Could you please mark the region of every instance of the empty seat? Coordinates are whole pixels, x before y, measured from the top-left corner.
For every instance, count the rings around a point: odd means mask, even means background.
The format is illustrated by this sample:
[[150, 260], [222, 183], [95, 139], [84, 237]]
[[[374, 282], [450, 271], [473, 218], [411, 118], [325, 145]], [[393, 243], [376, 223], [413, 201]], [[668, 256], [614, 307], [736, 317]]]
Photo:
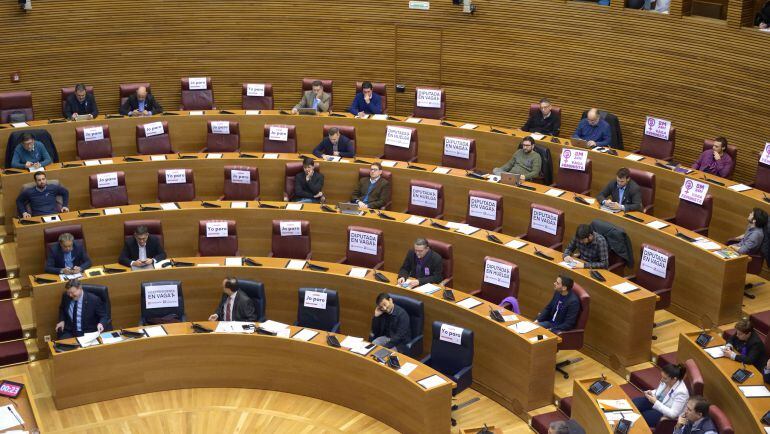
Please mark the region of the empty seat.
[[333, 333], [338, 333], [340, 328], [340, 309], [337, 291], [324, 288], [299, 288], [299, 299], [296, 326], [305, 327], [321, 330]]
[[242, 83], [242, 109], [247, 110], [274, 110], [273, 88], [271, 83]]
[[446, 94], [443, 88], [423, 87], [419, 86], [415, 88], [415, 103], [412, 116], [420, 118], [443, 119], [446, 117]]
[[312, 90], [312, 83], [317, 80], [321, 82], [324, 92], [329, 94], [329, 107], [328, 111], [330, 112], [334, 111], [333, 108], [333, 80], [320, 79], [310, 78], [303, 78], [302, 83], [302, 94], [306, 91]]
[[293, 125], [275, 125], [265, 124], [263, 130], [263, 152], [282, 153], [297, 153], [296, 127]]
[[548, 434], [550, 423], [558, 421], [562, 421], [566, 422], [571, 417], [571, 409], [572, 397], [566, 397], [558, 401], [558, 406], [556, 411], [534, 415], [530, 423], [533, 430], [534, 430], [539, 434]]
[[312, 253], [311, 246], [310, 225], [309, 221], [303, 220], [272, 220], [272, 239], [271, 250], [269, 256], [276, 257], [299, 259], [311, 259]]
[[140, 82], [136, 83], [120, 83], [119, 87], [120, 107], [127, 101], [130, 96], [135, 94], [140, 87], [145, 87], [148, 94], [151, 94], [151, 86], [149, 82]]
[[193, 201], [196, 195], [195, 191], [194, 172], [190, 169], [160, 169], [157, 176], [158, 190], [158, 201], [162, 203], [168, 202]]
[[[387, 113], [387, 87], [386, 83], [380, 83], [372, 82], [372, 91], [380, 96], [381, 98], [382, 113], [384, 114]], [[362, 91], [363, 82], [357, 80], [356, 85], [356, 93], [361, 93]]]
[[665, 309], [671, 304], [671, 292], [675, 276], [675, 256], [671, 253], [659, 247], [651, 245], [646, 243], [642, 243], [639, 269], [635, 275], [628, 276], [627, 279], [648, 290], [659, 296], [659, 300], [656, 304], [656, 309]]
[[530, 206], [530, 220], [526, 234], [517, 235], [521, 239], [556, 250], [562, 251], [565, 223], [564, 211], [542, 205], [532, 203]]
[[78, 159], [85, 160], [91, 159], [112, 158], [112, 148], [109, 125], [105, 124], [101, 125], [96, 125], [85, 127], [75, 127], [76, 137], [76, 146]]
[[669, 132], [669, 136], [668, 140], [661, 139], [656, 137], [649, 136], [643, 133], [640, 149], [634, 152], [636, 153], [657, 159], [669, 161], [673, 158], [675, 147], [676, 128], [671, 128]]
[[31, 92], [27, 91], [13, 91], [9, 92], [4, 92], [0, 93], [0, 123], [28, 121], [34, 120], [34, 116], [32, 98]]
[[708, 236], [708, 230], [712, 216], [713, 198], [710, 194], [707, 194], [701, 206], [697, 204], [680, 198], [678, 209], [675, 216], [665, 220], [669, 222], [693, 231], [703, 236]]
[[168, 122], [164, 121], [158, 121], [136, 125], [136, 139], [137, 151], [139, 155], [162, 154], [169, 154], [174, 152], [172, 148], [170, 140]]
[[111, 207], [128, 205], [129, 201], [125, 179], [125, 173], [121, 171], [89, 175], [89, 183], [91, 206], [95, 208]]
[[[303, 162], [290, 162], [285, 165], [284, 201], [291, 201], [294, 199], [295, 177], [303, 173]], [[320, 167], [317, 161], [314, 164], [314, 171], [320, 173]]]
[[389, 125], [386, 128], [386, 135], [385, 139], [384, 152], [379, 158], [387, 160], [395, 160], [400, 161], [413, 162], [417, 160], [418, 152], [418, 132], [416, 128]]
[[418, 180], [410, 180], [410, 196], [406, 212], [413, 215], [417, 215], [432, 218], [443, 218], [444, 214], [444, 190], [443, 185], [431, 182]]
[[656, 177], [654, 173], [637, 169], [629, 168], [630, 178], [637, 183], [640, 189], [640, 193], [642, 198], [642, 212], [651, 215], [653, 214], [655, 200], [656, 186]]
[[239, 256], [237, 231], [236, 222], [232, 220], [199, 220], [198, 241], [198, 256]]
[[472, 226], [491, 231], [497, 232], [501, 231], [503, 224], [503, 197], [497, 194], [489, 193], [479, 190], [470, 190], [468, 194], [468, 205], [464, 222]]
[[22, 327], [14, 307], [14, 302], [11, 300], [0, 301], [0, 342], [2, 342], [24, 338], [23, 337]]
[[[141, 312], [140, 325], [149, 325], [182, 322], [186, 321], [183, 290], [181, 281], [177, 280], [168, 280], [164, 281], [141, 282], [140, 306]], [[158, 303], [159, 300], [163, 300], [162, 304]]]
[[339, 263], [360, 267], [379, 269], [384, 265], [384, 238], [382, 230], [369, 228], [358, 226], [347, 226], [347, 236], [348, 240], [347, 244], [345, 257], [339, 261]]
[[444, 145], [442, 155], [442, 166], [447, 167], [469, 170], [473, 170], [476, 166], [476, 143], [475, 139], [470, 139], [459, 137], [444, 136]]
[[558, 169], [556, 182], [552, 186], [556, 188], [580, 194], [589, 195], [590, 193], [592, 178], [592, 161], [588, 159], [585, 166], [585, 170], [576, 170], [559, 167]]
[[470, 292], [471, 295], [475, 295], [485, 300], [498, 305], [507, 297], [511, 297], [518, 298], [519, 282], [519, 270], [517, 265], [511, 262], [488, 256], [484, 257], [484, 273], [481, 280], [480, 289]]
[[181, 99], [180, 110], [211, 110], [216, 108], [214, 102], [212, 83], [210, 77], [190, 77], [181, 79]]
[[255, 167], [245, 166], [224, 166], [224, 194], [220, 200], [239, 201], [250, 201], [259, 200], [260, 192], [259, 170]]
[[453, 248], [452, 244], [441, 241], [431, 239], [427, 239], [428, 244], [431, 249], [441, 256], [442, 260], [443, 276], [444, 279], [440, 282], [441, 285], [450, 286], [452, 285], [453, 277]]
[[753, 182], [751, 186], [766, 193], [770, 193], [770, 166], [761, 163], [758, 163], [754, 184]]
[[239, 123], [232, 121], [207, 121], [207, 144], [204, 152], [237, 152], [240, 147], [240, 140]]

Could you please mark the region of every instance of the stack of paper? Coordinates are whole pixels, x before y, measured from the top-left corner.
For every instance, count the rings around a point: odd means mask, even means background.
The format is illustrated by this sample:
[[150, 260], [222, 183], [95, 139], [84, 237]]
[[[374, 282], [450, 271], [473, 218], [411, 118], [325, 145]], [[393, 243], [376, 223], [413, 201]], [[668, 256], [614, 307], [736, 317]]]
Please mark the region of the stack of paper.
[[282, 330], [290, 328], [287, 324], [271, 320], [267, 320], [267, 321], [260, 323], [259, 326], [262, 329], [273, 333], [277, 333]]
[[373, 350], [376, 346], [376, 345], [369, 343], [365, 341], [362, 341], [362, 342], [357, 345], [356, 345], [350, 349], [351, 352], [362, 355], [366, 355]]
[[226, 258], [225, 259], [225, 266], [241, 266], [242, 264], [242, 258], [240, 257], [228, 257]]
[[143, 330], [145, 334], [149, 337], [154, 337], [165, 336], [168, 334], [162, 326], [153, 326], [151, 327], [145, 327]]
[[224, 154], [218, 153], [210, 153], [205, 157], [208, 159], [221, 159], [223, 155]]
[[247, 115], [258, 115], [260, 114], [260, 110], [246, 110], [245, 113]]
[[466, 224], [461, 224], [461, 225], [456, 231], [461, 234], [470, 235], [478, 231], [480, 229]]
[[374, 120], [387, 120], [388, 118], [387, 114], [374, 114], [370, 117]]
[[164, 155], [151, 155], [150, 157], [150, 161], [164, 161], [166, 160], [166, 156]]
[[419, 384], [426, 389], [430, 389], [441, 385], [446, 383], [446, 380], [437, 375], [434, 375], [418, 381], [418, 385]]
[[708, 250], [717, 250], [721, 248], [721, 247], [718, 243], [714, 242], [709, 239], [700, 237], [693, 244], [703, 249]]
[[111, 159], [103, 159], [99, 160], [100, 165], [113, 164], [113, 160]]
[[740, 192], [745, 191], [752, 189], [753, 188], [749, 186], [744, 184], [738, 184], [728, 187], [730, 189], [734, 191]]
[[521, 321], [507, 327], [513, 330], [520, 334], [524, 334], [534, 330], [540, 327], [536, 324], [528, 321]]
[[363, 338], [351, 336], [348, 336], [340, 343], [343, 348], [351, 349], [359, 345], [363, 342]]
[[560, 197], [564, 192], [563, 190], [555, 189], [556, 188], [552, 188], [545, 192], [546, 195], [554, 197]]
[[58, 215], [52, 215], [50, 216], [46, 216], [42, 217], [42, 220], [47, 223], [50, 222], [62, 221]]
[[666, 227], [670, 225], [667, 223], [656, 220], [648, 223], [645, 225], [654, 229], [661, 229]]
[[174, 203], [161, 203], [160, 206], [162, 210], [176, 210], [180, 208]]
[[467, 129], [471, 130], [477, 128], [477, 125], [475, 124], [470, 123], [466, 123], [459, 127], [462, 129]]
[[397, 372], [402, 375], [407, 376], [416, 369], [417, 365], [413, 363], [409, 362], [405, 362]]
[[545, 137], [543, 134], [537, 133], [530, 133], [529, 136], [536, 140], [541, 140]]
[[616, 289], [615, 290], [624, 294], [633, 291], [637, 289], [637, 287], [629, 282], [624, 282], [622, 283], [612, 286], [612, 289]]
[[91, 346], [99, 345], [101, 343], [96, 339], [101, 335], [98, 331], [96, 332], [86, 333], [82, 336], [76, 338], [78, 343], [84, 348]]
[[291, 338], [303, 341], [308, 341], [314, 338], [318, 333], [319, 332], [309, 329], [303, 329], [296, 334]]
[[724, 351], [725, 347], [723, 346], [718, 346], [714, 347], [706, 348], [703, 350], [713, 358], [715, 359], [724, 357]]
[[100, 161], [98, 160], [87, 160], [84, 162], [85, 166], [95, 166], [100, 164]]
[[473, 308], [482, 304], [482, 302], [472, 297], [470, 297], [456, 303], [459, 306], [463, 307], [467, 309], [473, 309]]
[[443, 167], [437, 167], [432, 171], [435, 173], [444, 174], [448, 174], [451, 170], [451, 168]]
[[433, 284], [427, 283], [425, 284], [414, 288], [414, 290], [424, 294], [432, 294], [442, 289], [438, 286], [437, 286]]
[[103, 211], [105, 216], [106, 215], [116, 215], [121, 214], [121, 209], [117, 207], [113, 207], [115, 208], [105, 208]]

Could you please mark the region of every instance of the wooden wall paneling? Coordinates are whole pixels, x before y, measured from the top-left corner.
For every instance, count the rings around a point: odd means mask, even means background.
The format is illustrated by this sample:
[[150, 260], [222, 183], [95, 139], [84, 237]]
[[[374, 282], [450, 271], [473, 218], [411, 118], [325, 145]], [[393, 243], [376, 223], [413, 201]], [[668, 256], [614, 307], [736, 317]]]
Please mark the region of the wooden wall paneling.
[[415, 86], [442, 86], [442, 29], [438, 28], [408, 26], [396, 25], [396, 83], [406, 84], [406, 92], [396, 94], [396, 107], [395, 114], [402, 115], [408, 115], [412, 113], [414, 108]]

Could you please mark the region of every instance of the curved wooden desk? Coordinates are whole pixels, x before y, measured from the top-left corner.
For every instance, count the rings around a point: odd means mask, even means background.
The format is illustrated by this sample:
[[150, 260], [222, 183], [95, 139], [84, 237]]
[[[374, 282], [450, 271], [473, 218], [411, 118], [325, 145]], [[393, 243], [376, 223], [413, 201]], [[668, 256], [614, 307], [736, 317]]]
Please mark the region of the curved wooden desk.
[[[736, 433], [764, 433], [761, 417], [770, 409], [770, 398], [746, 398], [737, 386], [763, 385], [763, 375], [753, 365], [746, 365], [746, 369], [754, 374], [742, 384], [738, 384], [730, 378], [737, 369], [742, 368], [742, 364], [724, 357], [715, 359], [710, 356], [699, 346], [694, 342], [700, 332], [680, 334], [678, 350], [678, 360], [693, 359], [699, 368], [704, 380], [704, 394], [706, 398], [725, 412], [732, 423]], [[713, 338], [708, 347], [723, 346], [725, 342], [721, 335], [712, 334]]]
[[[490, 304], [482, 300], [482, 304], [469, 310], [442, 299], [440, 292], [429, 295], [395, 285], [396, 274], [384, 272], [392, 283], [383, 283], [375, 280], [371, 271], [364, 280], [347, 276], [351, 266], [315, 261], [311, 262], [330, 268], [327, 272], [285, 269], [287, 258], [252, 258], [263, 266], [257, 267], [224, 267], [224, 258], [179, 258], [189, 262], [221, 265], [217, 267], [184, 267], [122, 273], [84, 279], [84, 283], [103, 284], [109, 286], [114, 329], [137, 325], [140, 309], [139, 289], [142, 282], [160, 280], [181, 280], [184, 293], [186, 316], [192, 320], [208, 318], [219, 303], [221, 295], [221, 282], [224, 277], [230, 276], [261, 281], [265, 284], [267, 318], [289, 324], [295, 323], [297, 312], [297, 291], [299, 287], [325, 287], [337, 290], [340, 298], [341, 332], [366, 338], [369, 334], [376, 297], [381, 291], [404, 295], [423, 301], [425, 313], [424, 346], [427, 354], [431, 343], [431, 325], [434, 320], [444, 321], [474, 331], [474, 349], [473, 387], [522, 417], [528, 411], [548, 404], [552, 398], [554, 379], [553, 369], [558, 338], [550, 332], [541, 328], [523, 335], [517, 333], [507, 327], [515, 322], [499, 323], [489, 319]], [[35, 316], [42, 349], [45, 345], [42, 335], [53, 331], [63, 288], [62, 282], [34, 287]], [[457, 302], [467, 298], [464, 294], [456, 292]], [[546, 339], [536, 340], [537, 335], [543, 335]], [[112, 268], [126, 268], [113, 263]], [[505, 316], [513, 313], [504, 311]]]
[[631, 406], [633, 410], [639, 417], [633, 424], [629, 433], [636, 434], [651, 433], [651, 431], [639, 413], [632, 401], [624, 391], [616, 384], [603, 392], [598, 396], [589, 392], [589, 386], [600, 378], [593, 378], [589, 379], [576, 380], [573, 384], [573, 399], [572, 412], [571, 416], [585, 429], [587, 433], [602, 433], [613, 434], [615, 426], [609, 423], [603, 411], [598, 404], [597, 399], [603, 399], [614, 400], [625, 399]]
[[[211, 387], [250, 388], [280, 391], [308, 396], [345, 406], [376, 418], [402, 432], [419, 433], [450, 433], [451, 392], [455, 383], [436, 371], [403, 355], [398, 356], [402, 364], [409, 362], [418, 365], [407, 377], [367, 356], [363, 357], [343, 349], [326, 346], [326, 334], [321, 332], [308, 342], [299, 340], [254, 334], [194, 334], [190, 322], [164, 325], [169, 336], [129, 340], [109, 345], [100, 345], [53, 355], [53, 388], [56, 407], [60, 409], [144, 393], [177, 389]], [[438, 374], [448, 383], [426, 390], [416, 381]], [[200, 323], [212, 329], [216, 327], [216, 323]], [[291, 336], [303, 328], [291, 327]]]

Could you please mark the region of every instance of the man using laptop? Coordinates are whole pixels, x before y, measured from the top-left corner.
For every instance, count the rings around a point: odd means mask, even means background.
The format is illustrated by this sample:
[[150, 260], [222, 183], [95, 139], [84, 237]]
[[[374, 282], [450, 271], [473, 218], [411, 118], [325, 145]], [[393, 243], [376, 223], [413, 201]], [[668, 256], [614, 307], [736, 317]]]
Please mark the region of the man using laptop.
[[312, 90], [305, 91], [300, 101], [292, 110], [294, 114], [298, 113], [300, 109], [313, 109], [319, 112], [325, 112], [329, 111], [331, 95], [323, 91], [323, 86], [321, 80], [315, 80], [312, 84]]
[[382, 177], [382, 167], [380, 163], [376, 162], [371, 164], [369, 178], [361, 178], [352, 194], [352, 202], [357, 204], [361, 210], [366, 208], [380, 209], [384, 208], [389, 201], [391, 196], [391, 187], [388, 181]]
[[580, 121], [572, 137], [586, 142], [586, 146], [590, 148], [599, 147], [611, 147], [611, 130], [610, 125], [600, 117], [599, 113], [597, 108], [591, 108], [588, 112], [586, 117]]
[[532, 137], [528, 136], [521, 141], [521, 146], [507, 163], [502, 166], [493, 169], [493, 175], [501, 175], [505, 173], [509, 173], [514, 175], [518, 175], [521, 182], [532, 179], [540, 175], [542, 163], [542, 159], [540, 155], [534, 151], [535, 142]]

